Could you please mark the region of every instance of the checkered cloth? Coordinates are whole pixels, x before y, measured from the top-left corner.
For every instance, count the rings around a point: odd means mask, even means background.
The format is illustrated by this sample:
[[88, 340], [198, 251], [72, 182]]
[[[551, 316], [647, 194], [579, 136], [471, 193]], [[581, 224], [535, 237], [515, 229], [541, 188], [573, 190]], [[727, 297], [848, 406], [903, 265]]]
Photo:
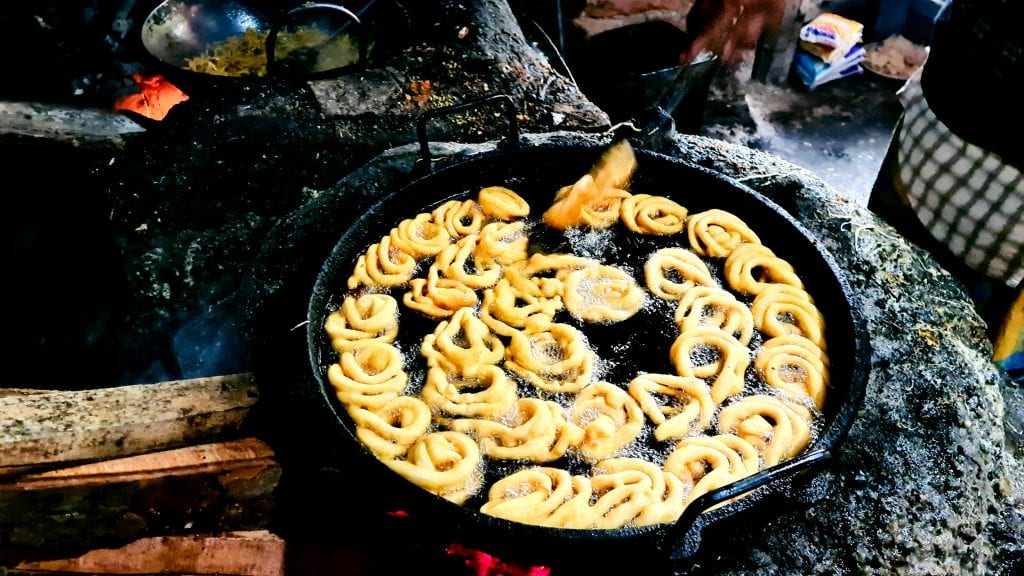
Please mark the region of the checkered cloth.
[[908, 204], [913, 208], [922, 224], [956, 256], [972, 268], [1011, 287], [1016, 286], [1024, 279], [1024, 175], [1016, 168], [1003, 162], [1000, 157], [965, 141], [950, 131], [930, 109], [922, 91], [919, 72], [901, 88], [900, 95], [905, 111], [899, 135], [899, 178]]

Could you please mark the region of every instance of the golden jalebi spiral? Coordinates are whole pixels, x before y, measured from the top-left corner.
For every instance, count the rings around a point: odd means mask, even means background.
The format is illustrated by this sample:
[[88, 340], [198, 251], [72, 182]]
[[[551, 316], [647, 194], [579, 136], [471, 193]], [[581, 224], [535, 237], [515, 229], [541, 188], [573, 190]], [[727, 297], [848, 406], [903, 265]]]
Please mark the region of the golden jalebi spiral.
[[826, 349], [824, 337], [825, 321], [810, 295], [804, 289], [785, 284], [774, 284], [765, 287], [755, 298], [751, 306], [755, 326], [766, 335], [773, 337], [794, 334], [806, 337], [822, 350]]
[[466, 375], [476, 365], [496, 365], [504, 358], [505, 346], [475, 314], [472, 308], [461, 308], [448, 320], [439, 323], [432, 334], [426, 335], [422, 341], [421, 352], [426, 359], [428, 366], [436, 367]]
[[456, 241], [470, 235], [479, 233], [485, 221], [485, 217], [482, 208], [475, 200], [469, 199], [463, 201], [451, 200], [442, 204], [431, 213], [433, 221], [444, 228], [452, 239]]
[[717, 283], [712, 276], [705, 263], [694, 253], [684, 248], [672, 247], [658, 250], [649, 257], [644, 268], [646, 284], [653, 293], [666, 300], [678, 300], [689, 290], [695, 286], [707, 286], [716, 287]]
[[478, 262], [475, 257], [479, 236], [474, 234], [461, 239], [456, 243], [447, 245], [436, 257], [433, 266], [438, 269], [442, 276], [459, 282], [473, 289], [486, 288], [494, 285], [502, 276], [502, 266], [493, 261], [487, 262]]
[[690, 437], [679, 441], [664, 463], [664, 470], [678, 477], [683, 483], [691, 487], [684, 505], [688, 505], [697, 498], [711, 491], [756, 473], [759, 469], [759, 458], [755, 449], [736, 436], [718, 435]]
[[480, 232], [474, 256], [478, 266], [494, 263], [501, 265], [507, 265], [527, 258], [528, 240], [524, 220], [514, 222], [492, 222], [484, 226]]
[[810, 440], [810, 431], [809, 424], [811, 417], [809, 410], [797, 404], [785, 402], [773, 396], [763, 395], [754, 395], [742, 398], [722, 409], [719, 414], [718, 430], [723, 434], [735, 434], [757, 448], [761, 453], [767, 466], [771, 466], [797, 455], [805, 449]]
[[434, 366], [429, 369], [421, 395], [428, 406], [440, 415], [480, 418], [498, 418], [513, 408], [517, 399], [517, 388], [515, 382], [510, 379], [500, 367], [487, 364], [477, 364], [459, 372]]
[[816, 409], [821, 410], [824, 404], [829, 377], [827, 355], [809, 339], [795, 334], [774, 337], [765, 342], [764, 347], [756, 356], [754, 366], [769, 386], [799, 397], [808, 397], [812, 399]]
[[371, 341], [389, 343], [395, 340], [398, 330], [398, 314], [397, 301], [389, 295], [369, 293], [358, 296], [347, 296], [342, 303], [342, 307], [329, 315], [324, 324], [325, 330], [330, 337], [334, 349], [341, 352], [358, 348]]
[[643, 411], [655, 426], [654, 437], [660, 441], [687, 436], [704, 430], [710, 426], [716, 408], [709, 386], [701, 379], [694, 377], [686, 377], [664, 374], [649, 373], [638, 376], [631, 381], [628, 387], [629, 394], [636, 400]]
[[676, 475], [667, 473], [654, 463], [638, 458], [614, 458], [598, 462], [593, 468], [592, 485], [597, 492], [599, 488], [609, 484], [622, 484], [649, 485], [651, 493], [649, 497], [645, 495], [638, 499], [644, 504], [633, 518], [628, 519], [623, 525], [643, 526], [675, 521], [682, 513], [688, 488]]
[[687, 220], [686, 226], [691, 249], [700, 256], [713, 257], [727, 257], [742, 243], [761, 244], [760, 239], [741, 219], [729, 212], [718, 209], [711, 209], [699, 213], [691, 214]]
[[644, 423], [644, 415], [638, 403], [624, 390], [607, 382], [596, 382], [582, 389], [577, 395], [570, 410], [570, 420], [585, 430], [585, 436], [580, 445], [580, 453], [586, 461], [593, 462], [610, 457], [633, 441], [641, 431]]
[[384, 404], [381, 408], [374, 410], [353, 406], [348, 412], [356, 426], [356, 435], [380, 460], [389, 460], [403, 456], [414, 442], [426, 433], [431, 424], [432, 416], [429, 407], [420, 399], [409, 396], [399, 396]]
[[566, 420], [562, 407], [557, 403], [534, 398], [523, 398], [518, 400], [515, 411], [499, 420], [489, 419], [458, 419], [451, 422], [451, 429], [469, 434], [478, 440], [481, 450], [485, 455], [498, 459], [529, 460], [535, 462], [550, 462], [563, 457], [568, 449], [579, 444], [584, 436], [584, 430]]
[[384, 236], [380, 242], [372, 245], [358, 260], [353, 273], [349, 278], [347, 284], [350, 289], [355, 289], [361, 285], [371, 288], [387, 288], [405, 285], [414, 275], [417, 264], [415, 257], [392, 246], [391, 236]]
[[689, 376], [712, 380], [711, 387], [711, 395], [714, 401], [719, 404], [728, 397], [741, 393], [744, 389], [744, 376], [750, 361], [748, 349], [731, 335], [715, 328], [700, 327], [681, 334], [675, 340], [670, 350], [670, 356], [679, 376]]
[[477, 200], [485, 215], [493, 219], [507, 221], [528, 216], [530, 211], [530, 207], [526, 200], [510, 189], [502, 186], [483, 187], [478, 193]]
[[538, 388], [548, 392], [576, 392], [591, 383], [596, 354], [588, 347], [581, 332], [569, 325], [560, 323], [552, 323], [543, 330], [531, 331], [527, 329], [514, 333], [507, 349], [505, 366]]
[[717, 328], [733, 336], [743, 345], [749, 345], [754, 329], [754, 320], [750, 309], [730, 292], [720, 288], [704, 286], [695, 286], [683, 295], [677, 306], [674, 319], [681, 332], [685, 333], [698, 327], [708, 327]]
[[544, 329], [553, 322], [554, 315], [563, 307], [560, 299], [549, 299], [518, 293], [506, 278], [502, 278], [495, 286], [484, 291], [483, 300], [480, 310], [480, 319], [497, 334], [508, 337], [524, 329], [530, 321], [540, 329]]
[[384, 463], [391, 469], [420, 487], [455, 503], [460, 504], [479, 490], [482, 484], [482, 475], [479, 469], [481, 458], [479, 447], [473, 439], [465, 434], [452, 431], [442, 431], [428, 434], [422, 437], [410, 447], [404, 460], [385, 460]]
[[[573, 476], [562, 468], [533, 466], [508, 475], [492, 484], [488, 492], [488, 501], [481, 506], [480, 512], [488, 515], [524, 524], [553, 527], [566, 527], [570, 524], [580, 527], [586, 527], [592, 521], [589, 513], [590, 481], [583, 476]], [[581, 500], [583, 504], [582, 511], [586, 518], [566, 519], [567, 513], [561, 514], [565, 524], [556, 525], [551, 517], [560, 509], [567, 506], [573, 509]]]
[[478, 301], [478, 297], [475, 291], [459, 281], [441, 277], [436, 267], [432, 266], [428, 269], [427, 278], [415, 278], [410, 281], [410, 289], [403, 295], [403, 301], [406, 306], [434, 319], [449, 318], [459, 309], [475, 306]]
[[328, 379], [335, 389], [336, 395], [340, 402], [347, 407], [355, 406], [375, 410], [379, 409], [404, 392], [409, 378], [403, 369], [403, 360], [400, 352], [393, 345], [379, 342], [370, 342], [358, 349], [341, 352], [339, 363], [332, 364], [328, 370]]
[[418, 260], [435, 255], [451, 243], [452, 238], [445, 228], [432, 220], [432, 213], [421, 213], [412, 218], [401, 221], [398, 226], [391, 230], [390, 235], [392, 247], [413, 257]]
[[789, 262], [775, 255], [773, 251], [762, 244], [742, 243], [729, 254], [725, 261], [724, 270], [727, 281], [732, 288], [744, 294], [751, 294], [756, 295], [772, 284], [786, 284], [799, 288], [803, 288], [803, 283], [797, 275]]
[[496, 482], [489, 493], [491, 499], [480, 509], [484, 513], [527, 524], [568, 529], [607, 529], [618, 528], [637, 516], [649, 501], [653, 492], [650, 480], [635, 472], [623, 474], [619, 477], [605, 476], [597, 480], [579, 475], [572, 476], [559, 468], [535, 467], [522, 470]]
[[563, 299], [566, 310], [575, 317], [586, 322], [601, 323], [609, 323], [623, 321], [638, 313], [645, 301], [645, 294], [629, 273], [611, 266], [601, 265], [576, 270], [568, 274], [565, 279]]
[[600, 261], [570, 254], [558, 253], [554, 254], [534, 253], [528, 260], [515, 262], [506, 267], [504, 276], [516, 290], [520, 294], [551, 299], [556, 298], [561, 299], [564, 289], [564, 281], [568, 274], [576, 270], [600, 265]]
[[639, 234], [652, 235], [671, 235], [681, 231], [687, 216], [687, 208], [666, 197], [646, 194], [635, 194], [622, 202], [621, 209], [621, 220], [628, 229]]
[[624, 200], [630, 197], [630, 193], [624, 190], [609, 188], [601, 191], [594, 197], [580, 207], [580, 223], [595, 229], [606, 229], [619, 221], [621, 206]]
[[654, 477], [637, 468], [623, 467], [616, 469], [599, 469], [595, 466], [594, 474], [590, 478], [592, 496], [594, 521], [591, 527], [599, 529], [611, 529], [620, 528], [631, 523], [654, 502]]

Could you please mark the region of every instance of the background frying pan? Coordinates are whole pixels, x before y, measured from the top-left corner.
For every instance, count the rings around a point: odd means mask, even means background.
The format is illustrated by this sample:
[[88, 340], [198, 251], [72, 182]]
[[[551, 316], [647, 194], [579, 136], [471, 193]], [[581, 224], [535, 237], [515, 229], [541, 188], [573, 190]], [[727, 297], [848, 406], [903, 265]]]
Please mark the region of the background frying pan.
[[[314, 78], [340, 74], [366, 65], [371, 41], [365, 20], [386, 18], [393, 27], [408, 27], [401, 5], [392, 0], [360, 2], [349, 8], [344, 2], [292, 4], [262, 0], [164, 0], [147, 15], [141, 26], [140, 39], [144, 49], [168, 74], [185, 81], [252, 81], [262, 77], [272, 78], [287, 77]], [[189, 60], [209, 55], [213, 49], [227, 41], [248, 33], [256, 33], [264, 39], [266, 74], [224, 74], [195, 71], [189, 65]], [[304, 50], [285, 54], [287, 33], [303, 28], [321, 31], [325, 40]], [[353, 47], [351, 57], [337, 58], [338, 41], [343, 39]]]

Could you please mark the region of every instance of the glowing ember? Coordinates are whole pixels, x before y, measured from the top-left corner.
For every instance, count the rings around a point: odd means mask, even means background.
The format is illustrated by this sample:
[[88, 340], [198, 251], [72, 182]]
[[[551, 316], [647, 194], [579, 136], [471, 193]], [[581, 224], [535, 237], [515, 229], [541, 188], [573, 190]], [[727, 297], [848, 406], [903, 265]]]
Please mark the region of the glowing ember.
[[114, 110], [126, 110], [134, 112], [155, 120], [163, 120], [172, 107], [181, 102], [189, 99], [188, 95], [159, 75], [145, 76], [134, 74], [133, 78], [140, 91], [139, 93], [126, 95], [117, 99], [114, 104]]
[[478, 576], [550, 576], [551, 568], [544, 566], [529, 566], [507, 563], [502, 561], [496, 557], [476, 549], [466, 547], [454, 542], [446, 550], [447, 554], [463, 558], [466, 565], [472, 569], [474, 574]]

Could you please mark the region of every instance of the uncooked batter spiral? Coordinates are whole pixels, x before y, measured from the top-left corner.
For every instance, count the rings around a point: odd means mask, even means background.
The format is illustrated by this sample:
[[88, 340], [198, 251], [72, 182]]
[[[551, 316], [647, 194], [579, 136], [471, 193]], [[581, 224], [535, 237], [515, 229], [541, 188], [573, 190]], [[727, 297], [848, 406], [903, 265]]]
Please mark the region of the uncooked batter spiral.
[[566, 420], [562, 407], [553, 401], [530, 398], [518, 399], [515, 411], [499, 420], [487, 419], [457, 419], [450, 424], [452, 429], [469, 434], [478, 439], [481, 450], [484, 454], [497, 459], [528, 460], [541, 463], [554, 461], [564, 456], [567, 450], [579, 444], [584, 436], [584, 430]]
[[478, 491], [482, 484], [482, 476], [478, 468], [481, 462], [480, 451], [475, 441], [466, 434], [453, 431], [442, 431], [428, 434], [422, 437], [410, 447], [405, 460], [389, 460], [383, 461], [388, 467], [420, 487], [455, 503], [460, 504]]
[[719, 329], [733, 336], [742, 344], [746, 346], [750, 343], [755, 325], [751, 310], [731, 293], [721, 288], [702, 286], [695, 286], [684, 294], [677, 305], [674, 320], [682, 333], [701, 327], [710, 327]]
[[724, 270], [727, 281], [732, 288], [744, 294], [750, 294], [757, 295], [773, 284], [786, 284], [799, 288], [803, 288], [803, 284], [790, 263], [774, 254], [768, 247], [759, 244], [743, 243], [733, 250], [725, 261]]
[[358, 349], [345, 351], [340, 354], [340, 361], [328, 367], [328, 379], [335, 389], [337, 397], [345, 407], [354, 406], [377, 410], [404, 392], [409, 378], [403, 369], [403, 359], [398, 349], [388, 343], [370, 342]]
[[463, 201], [453, 200], [444, 203], [432, 212], [432, 221], [443, 227], [448, 233], [452, 239], [456, 241], [470, 235], [477, 234], [483, 226], [485, 218], [481, 206], [474, 200], [468, 199]]
[[598, 462], [593, 469], [592, 485], [609, 483], [624, 484], [638, 484], [649, 485], [650, 494], [637, 499], [642, 505], [637, 513], [622, 524], [641, 526], [677, 521], [683, 510], [688, 488], [676, 475], [668, 473], [652, 462], [637, 458], [613, 458]]
[[389, 460], [403, 456], [414, 442], [426, 433], [431, 424], [432, 416], [429, 408], [421, 399], [402, 395], [391, 400], [378, 409], [374, 410], [353, 406], [348, 412], [356, 426], [356, 435], [380, 460]]
[[[501, 479], [493, 485], [489, 492], [489, 500], [481, 508], [482, 513], [527, 524], [570, 529], [613, 529], [632, 524], [655, 523], [650, 520], [666, 513], [658, 498], [667, 494], [671, 498], [676, 499], [678, 478], [674, 481], [659, 471], [651, 473], [641, 468], [610, 461], [605, 467], [595, 469], [598, 473], [590, 477], [579, 475], [572, 476], [562, 469], [546, 467], [527, 468]], [[660, 477], [668, 480], [656, 488], [656, 479]], [[668, 483], [672, 483], [673, 487], [660, 489]]]
[[590, 478], [593, 505], [591, 506], [593, 519], [592, 528], [603, 529], [611, 529], [620, 528], [634, 521], [653, 502], [654, 494], [653, 477], [638, 469], [627, 467], [620, 467], [616, 469], [613, 464], [612, 469], [595, 467]]
[[478, 266], [493, 263], [505, 265], [527, 259], [528, 239], [524, 220], [514, 222], [492, 222], [486, 225], [481, 229], [474, 256]]
[[564, 290], [564, 281], [568, 274], [576, 270], [600, 265], [600, 261], [570, 254], [558, 253], [553, 254], [535, 253], [526, 261], [515, 262], [505, 268], [505, 277], [519, 293], [535, 297], [552, 299], [557, 297], [560, 301]]
[[694, 253], [684, 248], [676, 247], [659, 249], [649, 257], [644, 267], [646, 284], [653, 293], [666, 300], [678, 300], [688, 291], [696, 285], [715, 287], [717, 283], [712, 276], [705, 263]]
[[802, 335], [810, 340], [821, 349], [825, 349], [824, 334], [825, 324], [823, 316], [815, 305], [812, 298], [804, 289], [785, 284], [774, 284], [765, 287], [755, 298], [751, 308], [755, 326], [770, 337], [782, 336], [788, 334]]
[[827, 355], [809, 339], [794, 333], [769, 339], [756, 357], [754, 366], [769, 386], [799, 397], [810, 397], [818, 411], [823, 407], [829, 380]]
[[438, 253], [451, 243], [452, 238], [445, 228], [432, 220], [432, 213], [421, 213], [412, 218], [403, 220], [390, 233], [391, 242], [393, 247], [419, 260]]
[[759, 468], [758, 454], [754, 448], [738, 437], [725, 435], [712, 436], [703, 436], [690, 437], [680, 440], [664, 463], [664, 470], [676, 476], [691, 488], [686, 499], [686, 506], [700, 496], [735, 481], [756, 473]]
[[737, 435], [759, 449], [767, 466], [771, 466], [801, 453], [810, 441], [809, 422], [811, 418], [810, 412], [804, 407], [783, 401], [773, 396], [763, 395], [755, 395], [740, 399], [720, 410], [718, 428], [720, 433]]
[[585, 436], [580, 445], [580, 453], [586, 461], [593, 462], [610, 457], [634, 440], [644, 425], [644, 415], [638, 403], [625, 390], [606, 382], [597, 382], [588, 386], [578, 393], [570, 411], [570, 420], [585, 430]]
[[456, 243], [446, 246], [436, 257], [433, 266], [437, 268], [444, 277], [457, 281], [473, 289], [487, 288], [494, 285], [501, 278], [502, 266], [493, 260], [487, 261], [479, 261], [476, 257], [479, 236], [475, 234], [461, 239]]
[[505, 346], [474, 313], [471, 308], [460, 308], [450, 319], [439, 323], [432, 334], [426, 335], [422, 342], [421, 351], [429, 366], [436, 367], [462, 374], [469, 374], [472, 368], [479, 365], [496, 365], [504, 358]]
[[[559, 526], [555, 524], [552, 518], [556, 511], [574, 501], [577, 495], [582, 495], [589, 502], [590, 492], [590, 481], [582, 476], [573, 476], [564, 469], [551, 467], [532, 466], [509, 475], [493, 483], [488, 492], [488, 501], [482, 505], [480, 511], [491, 516], [531, 525], [554, 527], [569, 527], [564, 524]], [[589, 525], [590, 516], [577, 520], [575, 524]]]
[[645, 301], [645, 293], [628, 273], [612, 266], [603, 265], [576, 270], [568, 274], [565, 281], [563, 298], [566, 309], [575, 317], [587, 322], [608, 323], [623, 321], [638, 313]]
[[415, 278], [410, 281], [410, 289], [403, 295], [403, 303], [409, 308], [436, 319], [448, 318], [458, 310], [476, 305], [478, 297], [475, 291], [459, 281], [441, 277], [437, 267], [432, 266], [428, 269], [427, 278]]
[[367, 293], [359, 296], [347, 296], [344, 300], [341, 308], [331, 313], [326, 320], [324, 326], [325, 330], [331, 338], [332, 347], [339, 352], [360, 348], [370, 341], [389, 343], [394, 341], [398, 332], [398, 314], [397, 301], [391, 296], [384, 294]]
[[649, 373], [637, 376], [629, 383], [628, 392], [637, 402], [647, 416], [656, 426], [654, 433], [655, 438], [660, 441], [687, 436], [705, 429], [710, 425], [717, 407], [711, 396], [710, 387], [701, 379], [694, 377], [686, 377], [664, 374]]
[[347, 286], [352, 290], [362, 285], [371, 288], [386, 288], [405, 285], [414, 275], [417, 264], [415, 257], [392, 246], [391, 236], [384, 236], [380, 242], [372, 245], [358, 260], [353, 273], [348, 280]]
[[497, 334], [508, 337], [522, 330], [531, 322], [541, 330], [553, 322], [554, 315], [563, 307], [560, 298], [550, 299], [520, 293], [512, 287], [507, 278], [503, 278], [492, 288], [485, 290], [479, 317]]
[[478, 193], [478, 201], [485, 214], [490, 218], [507, 221], [528, 216], [530, 212], [530, 208], [526, 200], [510, 189], [502, 186], [483, 187]]
[[728, 397], [741, 393], [745, 389], [744, 377], [746, 369], [749, 365], [749, 350], [731, 335], [715, 328], [701, 327], [682, 333], [674, 342], [670, 350], [670, 356], [679, 376], [689, 376], [712, 380], [711, 395], [716, 403], [720, 403]]
[[589, 349], [581, 333], [570, 325], [559, 323], [552, 323], [543, 330], [533, 331], [520, 331], [513, 334], [507, 350], [506, 367], [540, 389], [549, 392], [576, 392], [591, 383], [596, 354]]
[[429, 407], [444, 417], [457, 416], [477, 418], [499, 418], [513, 408], [517, 399], [517, 388], [515, 384], [500, 367], [486, 364], [477, 364], [467, 368], [465, 372], [458, 372], [438, 367], [430, 367], [421, 395]]

